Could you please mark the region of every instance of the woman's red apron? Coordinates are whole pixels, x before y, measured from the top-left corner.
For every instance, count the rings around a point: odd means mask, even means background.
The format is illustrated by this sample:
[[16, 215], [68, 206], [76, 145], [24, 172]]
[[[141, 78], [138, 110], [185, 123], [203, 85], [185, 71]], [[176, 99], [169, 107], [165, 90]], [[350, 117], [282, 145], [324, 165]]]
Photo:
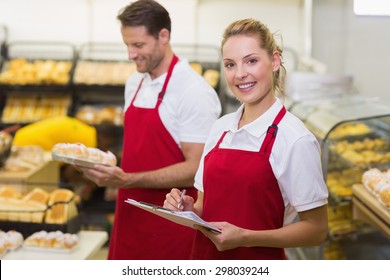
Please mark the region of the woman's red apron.
[[[226, 221], [239, 227], [254, 230], [265, 230], [281, 228], [283, 224], [284, 214], [284, 203], [280, 189], [270, 164], [269, 159], [276, 136], [278, 125], [287, 110], [283, 107], [276, 117], [273, 123], [268, 129], [265, 139], [259, 151], [255, 152], [232, 149], [221, 149], [219, 146], [227, 132], [223, 133], [215, 147], [206, 155], [204, 162], [204, 201], [202, 218], [208, 221]], [[192, 259], [286, 259], [284, 249], [261, 247], [242, 247], [220, 252], [210, 240], [198, 231], [193, 247]]]
[[[152, 259], [156, 260], [169, 259], [189, 259], [195, 232], [194, 230], [174, 223], [132, 206], [123, 201], [129, 198], [162, 206], [168, 189], [124, 188], [120, 188], [118, 192], [114, 223], [110, 238], [108, 259]], [[161, 103], [174, 67], [178, 59], [175, 55], [169, 69], [155, 108], [143, 108], [135, 107], [133, 103], [142, 85], [142, 80], [131, 103], [125, 114], [122, 168], [125, 172], [139, 172], [153, 170], [184, 161], [184, 157], [180, 149], [161, 121], [158, 110]], [[185, 187], [190, 195], [196, 196], [196, 191], [194, 187]]]

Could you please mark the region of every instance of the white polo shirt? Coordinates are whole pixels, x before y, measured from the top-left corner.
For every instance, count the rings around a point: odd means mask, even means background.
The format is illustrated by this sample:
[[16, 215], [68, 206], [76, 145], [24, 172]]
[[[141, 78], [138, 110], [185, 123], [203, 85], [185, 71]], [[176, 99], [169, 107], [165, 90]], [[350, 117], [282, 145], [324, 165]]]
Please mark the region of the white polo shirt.
[[[175, 66], [171, 77], [162, 103], [159, 108], [160, 117], [164, 125], [180, 147], [180, 142], [201, 143], [205, 142], [212, 125], [218, 118], [221, 112], [221, 104], [218, 96], [214, 89], [208, 84], [206, 80], [192, 69], [187, 60], [180, 60]], [[143, 77], [144, 80], [134, 103], [135, 106], [143, 108], [154, 108], [157, 102], [158, 96], [163, 86], [167, 74], [166, 73], [157, 78], [152, 80], [149, 74], [142, 74], [137, 72], [127, 80], [125, 88], [125, 102], [124, 111], [128, 108]]]
[[[297, 212], [308, 210], [327, 204], [328, 192], [323, 176], [321, 165], [320, 152], [320, 148], [318, 142], [314, 136], [297, 117], [287, 111], [286, 113], [278, 126], [279, 127], [270, 157], [270, 163], [278, 183], [284, 200], [285, 210], [285, 215], [284, 224], [290, 224], [297, 216]], [[208, 153], [216, 144], [224, 131], [228, 131], [221, 143], [220, 148], [245, 150], [250, 151], [259, 151], [267, 130], [282, 107], [281, 101], [278, 98], [271, 108], [260, 117], [253, 122], [238, 129], [238, 125], [243, 109], [243, 105], [234, 113], [225, 115], [215, 122], [212, 128], [205, 146], [200, 165], [195, 177], [195, 186], [198, 190], [203, 191], [203, 174], [204, 158]], [[259, 177], [262, 173], [259, 169]], [[245, 173], [241, 174], [244, 178]]]

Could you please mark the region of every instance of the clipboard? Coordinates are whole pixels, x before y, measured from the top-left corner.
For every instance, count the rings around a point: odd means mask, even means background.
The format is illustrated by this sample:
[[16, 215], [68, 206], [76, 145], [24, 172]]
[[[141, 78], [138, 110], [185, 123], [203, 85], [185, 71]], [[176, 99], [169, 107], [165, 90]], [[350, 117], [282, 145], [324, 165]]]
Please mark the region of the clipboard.
[[221, 233], [221, 230], [214, 226], [208, 223], [202, 219], [192, 211], [175, 211], [145, 202], [139, 202], [135, 200], [131, 199], [127, 199], [125, 202], [156, 215], [181, 225], [193, 228], [195, 228], [195, 225], [199, 225], [217, 233]]

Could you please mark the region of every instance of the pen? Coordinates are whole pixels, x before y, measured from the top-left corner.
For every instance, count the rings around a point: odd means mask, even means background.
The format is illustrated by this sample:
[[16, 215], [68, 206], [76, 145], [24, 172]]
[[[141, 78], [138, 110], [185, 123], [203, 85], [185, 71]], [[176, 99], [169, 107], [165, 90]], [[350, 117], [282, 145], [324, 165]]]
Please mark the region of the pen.
[[184, 196], [186, 192], [186, 189], [184, 189], [181, 193], [180, 200], [177, 207], [179, 210], [182, 205]]

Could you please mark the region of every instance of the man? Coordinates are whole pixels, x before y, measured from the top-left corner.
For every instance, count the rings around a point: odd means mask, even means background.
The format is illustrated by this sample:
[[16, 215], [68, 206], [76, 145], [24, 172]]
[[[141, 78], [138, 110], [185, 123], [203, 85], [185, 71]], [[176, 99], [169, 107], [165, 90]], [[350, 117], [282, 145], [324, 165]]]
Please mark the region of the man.
[[85, 175], [100, 186], [119, 188], [117, 199], [114, 223], [110, 239], [108, 259], [188, 259], [195, 231], [136, 208], [124, 202], [128, 198], [159, 205], [163, 204], [168, 189], [175, 187], [186, 190], [188, 194], [197, 195], [193, 186], [194, 178], [208, 133], [212, 125], [221, 113], [221, 105], [216, 93], [201, 76], [194, 71], [186, 60], [179, 60], [174, 53], [170, 44], [171, 22], [168, 11], [154, 0], [139, 0], [125, 7], [118, 16], [121, 26], [121, 34], [128, 51], [129, 59], [134, 61], [138, 71], [128, 79], [125, 89], [125, 104], [123, 154], [121, 168], [115, 167], [97, 166], [93, 169], [82, 169]]

